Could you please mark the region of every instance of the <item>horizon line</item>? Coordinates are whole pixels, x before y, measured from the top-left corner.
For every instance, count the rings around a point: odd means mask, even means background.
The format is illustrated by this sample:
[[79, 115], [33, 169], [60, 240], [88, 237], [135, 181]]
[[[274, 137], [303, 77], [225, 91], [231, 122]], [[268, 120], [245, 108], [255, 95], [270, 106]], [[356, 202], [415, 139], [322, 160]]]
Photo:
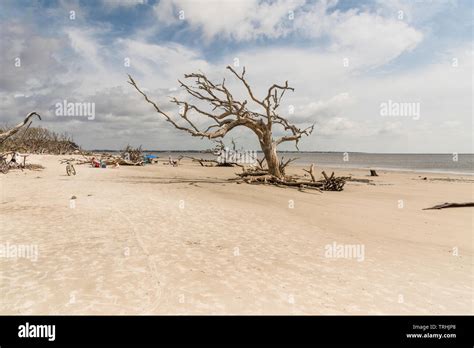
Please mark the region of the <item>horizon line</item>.
[[[317, 151], [313, 150], [305, 151], [293, 151], [281, 150], [276, 153], [337, 153], [368, 154], [388, 154], [425, 155], [451, 155], [455, 154], [462, 155], [474, 155], [474, 152], [468, 153], [470, 152], [377, 152], [355, 151]], [[142, 152], [179, 152], [202, 153], [212, 153], [211, 151], [205, 150], [162, 150], [146, 149], [142, 149]], [[109, 149], [84, 149], [85, 151], [96, 152], [120, 152], [124, 149], [115, 150]], [[263, 153], [263, 151], [259, 150], [251, 150], [259, 153]]]

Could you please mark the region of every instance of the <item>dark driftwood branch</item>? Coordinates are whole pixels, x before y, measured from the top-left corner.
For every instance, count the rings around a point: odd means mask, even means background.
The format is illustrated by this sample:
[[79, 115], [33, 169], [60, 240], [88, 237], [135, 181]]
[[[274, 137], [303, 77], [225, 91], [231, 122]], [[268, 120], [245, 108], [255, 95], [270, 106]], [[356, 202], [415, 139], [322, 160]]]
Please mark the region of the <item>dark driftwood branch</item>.
[[4, 141], [18, 132], [22, 127], [28, 123], [33, 116], [37, 116], [41, 121], [41, 116], [35, 112], [32, 112], [27, 115], [23, 121], [16, 126], [5, 132], [1, 133], [0, 134], [0, 144], [4, 142]]
[[234, 162], [219, 162], [218, 160], [212, 159], [208, 159], [198, 158], [190, 156], [183, 156], [184, 158], [188, 158], [192, 160], [194, 162], [198, 162], [201, 166], [206, 167], [215, 167], [213, 166], [222, 167], [229, 167], [238, 166], [243, 168], [244, 166], [241, 164]]
[[370, 176], [378, 176], [377, 172], [375, 171], [377, 170], [370, 170]]
[[424, 208], [423, 210], [442, 209], [448, 208], [463, 207], [474, 207], [474, 202], [468, 202], [466, 203], [446, 203], [433, 206], [434, 207]]

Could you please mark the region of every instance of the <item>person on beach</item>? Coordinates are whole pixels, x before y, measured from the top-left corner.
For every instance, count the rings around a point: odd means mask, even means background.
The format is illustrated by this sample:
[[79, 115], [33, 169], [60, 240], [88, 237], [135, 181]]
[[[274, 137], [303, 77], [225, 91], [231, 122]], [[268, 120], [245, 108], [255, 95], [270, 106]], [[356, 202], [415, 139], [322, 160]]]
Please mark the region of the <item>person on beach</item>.
[[91, 161], [91, 163], [92, 167], [96, 168], [100, 168], [100, 163], [94, 156]]

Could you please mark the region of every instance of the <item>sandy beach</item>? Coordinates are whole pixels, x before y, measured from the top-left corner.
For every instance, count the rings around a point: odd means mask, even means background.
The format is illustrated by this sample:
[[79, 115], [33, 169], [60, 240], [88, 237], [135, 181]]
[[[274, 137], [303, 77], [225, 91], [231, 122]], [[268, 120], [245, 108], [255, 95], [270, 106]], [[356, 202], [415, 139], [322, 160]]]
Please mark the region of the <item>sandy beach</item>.
[[[371, 183], [348, 182], [342, 192], [316, 192], [262, 185], [237, 184], [228, 181], [240, 168], [205, 168], [189, 161], [182, 161], [179, 167], [154, 165], [100, 169], [76, 164], [77, 175], [68, 177], [58, 155], [29, 156], [30, 163], [40, 163], [46, 168], [40, 171], [16, 170], [0, 177], [0, 236], [2, 244], [12, 246], [25, 245], [36, 246], [37, 258], [0, 257], [0, 313], [5, 314], [473, 314], [473, 209], [469, 208], [421, 210], [445, 202], [468, 202], [473, 200], [473, 178], [469, 176], [380, 171]], [[328, 245], [359, 245], [365, 252], [357, 257], [332, 257], [327, 255]], [[369, 179], [367, 170], [337, 170], [337, 175], [351, 175], [355, 178]], [[317, 168], [317, 173], [331, 168]]]

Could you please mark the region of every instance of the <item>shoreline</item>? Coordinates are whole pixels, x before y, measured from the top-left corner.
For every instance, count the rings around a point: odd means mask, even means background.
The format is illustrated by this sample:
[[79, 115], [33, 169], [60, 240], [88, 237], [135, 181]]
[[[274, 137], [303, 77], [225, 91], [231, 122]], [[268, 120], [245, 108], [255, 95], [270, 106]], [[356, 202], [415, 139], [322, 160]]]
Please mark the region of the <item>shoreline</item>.
[[[322, 167], [338, 169], [347, 170], [355, 169], [356, 170], [364, 170], [368, 171], [372, 169], [375, 170], [391, 172], [402, 172], [418, 174], [441, 174], [461, 176], [470, 176], [474, 177], [474, 172], [468, 172], [446, 171], [438, 170], [416, 169], [397, 168], [379, 167], [370, 167], [348, 166], [339, 166], [332, 164], [324, 164]], [[311, 165], [311, 163], [303, 164], [299, 163], [295, 163], [294, 167], [295, 166], [299, 166], [303, 167]]]
[[[309, 166], [313, 163], [317, 166], [335, 168], [345, 170], [359, 169], [362, 170], [371, 170], [369, 169], [398, 172], [407, 172], [433, 174], [460, 175], [464, 175], [472, 177], [474, 176], [474, 164], [469, 168], [460, 170], [445, 168], [411, 168], [401, 165], [398, 167], [394, 166], [380, 165], [376, 164], [378, 159], [374, 159], [374, 164], [361, 163], [359, 164], [341, 164], [341, 161], [335, 162], [324, 162], [324, 158], [322, 163], [315, 159], [312, 161], [306, 158], [300, 158], [291, 163], [294, 166], [298, 166], [305, 167]], [[172, 155], [173, 157], [181, 155], [192, 154], [197, 158], [210, 159], [215, 157], [212, 154], [198, 151], [144, 151], [144, 153], [148, 153], [162, 155], [165, 159], [165, 156]], [[371, 156], [388, 155], [404, 156], [431, 155], [452, 155], [450, 154], [402, 154], [392, 153], [388, 154], [378, 153], [348, 153], [351, 154], [358, 154]], [[327, 155], [344, 154], [337, 152], [301, 152], [301, 154]], [[299, 154], [296, 152], [281, 152], [280, 155], [287, 154]], [[105, 151], [105, 153], [118, 153], [121, 151]], [[458, 154], [463, 155], [473, 156], [473, 154]], [[260, 151], [256, 151], [259, 155], [263, 154]]]

